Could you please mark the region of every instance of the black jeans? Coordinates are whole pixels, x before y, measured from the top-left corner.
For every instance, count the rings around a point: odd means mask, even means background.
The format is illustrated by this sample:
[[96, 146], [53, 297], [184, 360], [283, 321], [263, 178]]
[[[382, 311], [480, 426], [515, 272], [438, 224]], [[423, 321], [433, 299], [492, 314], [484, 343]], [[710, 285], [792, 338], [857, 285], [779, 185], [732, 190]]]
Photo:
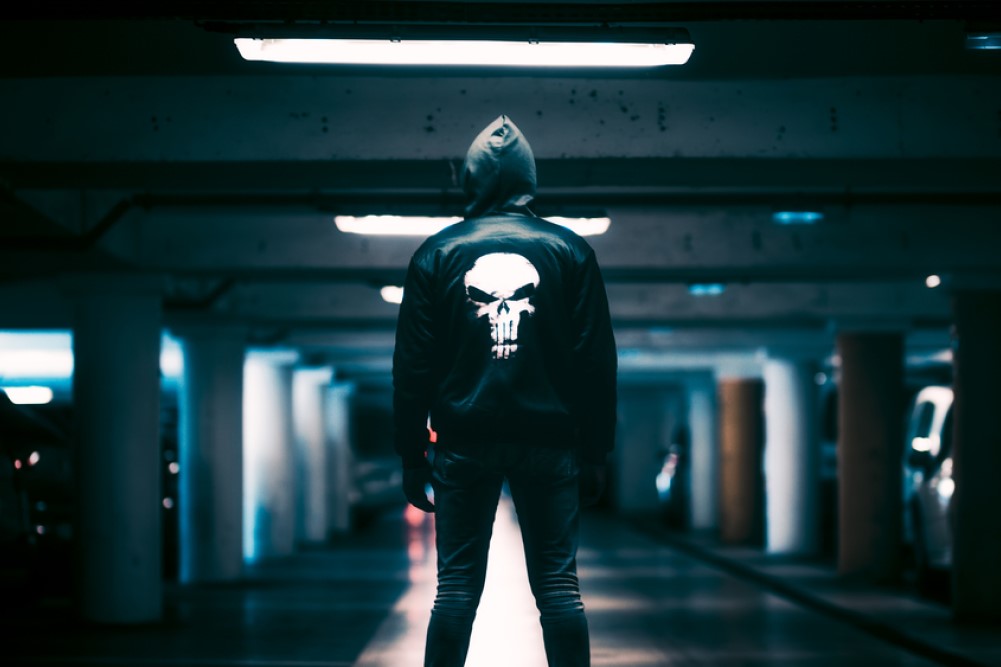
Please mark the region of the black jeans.
[[524, 544], [529, 583], [539, 610], [549, 667], [589, 667], [590, 659], [588, 631], [576, 573], [576, 555], [579, 539], [579, 516], [578, 467], [573, 449], [506, 444], [462, 448], [437, 448], [433, 466], [438, 577], [438, 588], [427, 636], [425, 667], [462, 667], [465, 661], [472, 625], [485, 581], [489, 542], [503, 482], [507, 479], [516, 510]]

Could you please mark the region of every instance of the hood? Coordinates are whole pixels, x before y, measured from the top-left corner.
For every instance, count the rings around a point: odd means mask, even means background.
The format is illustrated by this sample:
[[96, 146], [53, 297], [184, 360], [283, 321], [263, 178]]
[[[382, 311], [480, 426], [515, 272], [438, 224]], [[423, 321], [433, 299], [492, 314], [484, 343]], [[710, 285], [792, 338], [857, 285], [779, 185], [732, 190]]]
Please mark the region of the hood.
[[533, 153], [525, 137], [509, 118], [502, 115], [487, 126], [474, 140], [469, 148], [465, 159], [461, 183], [468, 200], [465, 214], [468, 219], [495, 212], [532, 214], [526, 207], [534, 198], [536, 190], [536, 167]]

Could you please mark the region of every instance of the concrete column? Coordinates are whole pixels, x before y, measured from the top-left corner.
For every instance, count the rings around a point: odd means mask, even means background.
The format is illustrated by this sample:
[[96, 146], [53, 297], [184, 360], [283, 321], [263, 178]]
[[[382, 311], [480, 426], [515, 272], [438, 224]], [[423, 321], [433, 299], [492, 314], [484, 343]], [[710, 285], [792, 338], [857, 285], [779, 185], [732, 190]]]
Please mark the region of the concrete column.
[[843, 574], [860, 576], [873, 581], [890, 581], [898, 575], [902, 525], [903, 369], [903, 336], [898, 333], [845, 333], [838, 334], [837, 345], [840, 358], [841, 378], [839, 390], [839, 561], [839, 571]]
[[815, 367], [812, 361], [772, 358], [764, 364], [765, 400], [765, 444], [766, 550], [771, 553], [810, 555], [816, 553], [819, 545], [819, 447], [817, 435]]
[[244, 403], [243, 422], [244, 444], [244, 558], [249, 561], [289, 555], [295, 551], [295, 525], [294, 450], [292, 416], [292, 366], [298, 357], [293, 353], [276, 351], [248, 353], [244, 368]]
[[659, 506], [655, 481], [664, 446], [665, 397], [663, 390], [649, 386], [626, 386], [619, 389], [619, 441], [613, 453], [615, 477], [613, 487], [616, 508], [623, 511], [643, 511], [654, 510]]
[[298, 542], [319, 543], [326, 541], [330, 522], [328, 515], [330, 509], [328, 484], [329, 454], [326, 430], [326, 407], [327, 389], [332, 379], [332, 368], [319, 368], [297, 369], [293, 376], [292, 396], [297, 472], [297, 515], [296, 537]]
[[720, 537], [726, 543], [760, 543], [762, 538], [763, 505], [762, 452], [763, 420], [762, 408], [763, 385], [760, 379], [730, 378], [719, 380], [718, 393], [720, 448]]
[[181, 582], [231, 581], [241, 577], [243, 565], [243, 386], [244, 334], [236, 329], [204, 328], [183, 331], [184, 373], [181, 389], [179, 447], [180, 577]]
[[327, 481], [329, 510], [327, 530], [333, 534], [343, 534], [351, 530], [351, 506], [353, 457], [351, 443], [352, 436], [351, 409], [355, 388], [353, 384], [341, 382], [327, 388], [326, 430], [328, 453]]
[[690, 434], [690, 449], [689, 453], [690, 469], [690, 526], [696, 530], [717, 529], [719, 509], [719, 447], [717, 431], [716, 396], [712, 375], [701, 379], [693, 380], [688, 386], [688, 419]]
[[[159, 293], [113, 293], [97, 291], [77, 298], [73, 343], [75, 365], [73, 387], [79, 450], [76, 457], [79, 487], [79, 517], [77, 538], [79, 603], [84, 619], [105, 623], [140, 623], [160, 620], [162, 610], [161, 461], [159, 435], [161, 304]], [[113, 284], [98, 289], [117, 289]]]
[[957, 619], [963, 621], [999, 621], [1001, 617], [1001, 533], [996, 513], [1001, 504], [1001, 484], [997, 478], [1001, 467], [1001, 430], [997, 427], [1001, 403], [1001, 291], [962, 290], [956, 293], [954, 302], [956, 329], [958, 341], [955, 357], [955, 375], [953, 469], [955, 489], [949, 509], [953, 523], [953, 607]]

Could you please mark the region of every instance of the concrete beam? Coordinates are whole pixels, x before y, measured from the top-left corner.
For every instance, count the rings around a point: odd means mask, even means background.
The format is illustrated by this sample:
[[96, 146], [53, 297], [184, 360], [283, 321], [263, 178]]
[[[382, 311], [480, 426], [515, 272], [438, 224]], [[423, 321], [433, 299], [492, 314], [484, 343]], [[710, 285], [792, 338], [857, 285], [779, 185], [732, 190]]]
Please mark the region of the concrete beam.
[[248, 76], [99, 77], [0, 78], [0, 97], [18, 102], [0, 107], [0, 126], [18, 129], [3, 136], [0, 155], [13, 162], [84, 161], [204, 161], [428, 159], [460, 159], [473, 136], [499, 113], [509, 114], [525, 133], [539, 158], [587, 157], [904, 158], [1001, 157], [996, 124], [1001, 95], [996, 76], [839, 77], [780, 80], [705, 80], [448, 76], [394, 78], [363, 76], [337, 78], [304, 75]]
[[[607, 207], [613, 222], [608, 234], [590, 238], [608, 281], [763, 281], [919, 279], [929, 274], [997, 273], [996, 247], [1001, 243], [1001, 227], [996, 225], [1001, 205], [927, 204], [919, 205], [870, 204], [820, 207], [828, 215], [821, 224], [810, 226], [779, 226], [770, 221], [774, 207], [762, 205], [722, 207], [683, 206]], [[197, 209], [171, 208], [153, 210], [118, 228], [108, 247], [139, 249], [120, 257], [148, 270], [254, 278], [366, 280], [384, 284], [401, 281], [407, 262], [422, 239], [401, 237], [370, 237], [338, 232], [329, 212], [285, 212], [280, 209]]]
[[[149, 207], [251, 204], [259, 206], [340, 207], [384, 205], [429, 209], [445, 206], [461, 209], [462, 195], [456, 181], [462, 157], [420, 159], [233, 160], [190, 160], [121, 162], [88, 160], [29, 162], [0, 159], [0, 177], [33, 205], [58, 207], [38, 200], [50, 196], [78, 202], [84, 189], [88, 198], [108, 189], [114, 201], [107, 202], [107, 210], [121, 198], [143, 195], [138, 202]], [[920, 196], [954, 193], [965, 195], [1001, 192], [996, 174], [1001, 168], [1001, 158], [951, 157], [875, 157], [857, 158], [685, 157], [681, 156], [584, 158], [570, 156], [538, 159], [539, 205], [564, 204], [586, 196], [587, 203], [632, 200], [679, 203], [725, 196], [726, 203], [745, 203], [767, 195], [824, 196], [838, 200], [864, 198], [867, 193]]]
[[[609, 283], [608, 294], [613, 320], [619, 324], [638, 323], [667, 325], [693, 323], [768, 321], [822, 326], [832, 319], [864, 320], [895, 323], [912, 321], [948, 323], [951, 313], [948, 291], [927, 289], [922, 282], [883, 283], [784, 283], [728, 286], [723, 294], [716, 296], [693, 296], [686, 285], [646, 283]], [[351, 283], [314, 283], [259, 283], [239, 284], [209, 310], [214, 313], [252, 322], [322, 323], [335, 322], [342, 326], [354, 322], [395, 324], [399, 307], [380, 298], [379, 285]]]

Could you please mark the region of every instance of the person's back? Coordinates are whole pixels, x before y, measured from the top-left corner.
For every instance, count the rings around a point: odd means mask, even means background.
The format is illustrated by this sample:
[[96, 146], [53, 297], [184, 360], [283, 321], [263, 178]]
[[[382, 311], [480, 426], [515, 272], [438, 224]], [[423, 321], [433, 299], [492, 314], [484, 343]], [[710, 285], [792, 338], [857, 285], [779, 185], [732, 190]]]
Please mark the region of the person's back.
[[[439, 558], [439, 588], [428, 636], [427, 665], [463, 665], [469, 632], [483, 583], [490, 532], [502, 481], [508, 480], [522, 527], [531, 582], [541, 613], [550, 665], [587, 665], [587, 633], [576, 578], [578, 471], [583, 468], [592, 487], [614, 442], [616, 355], [603, 283], [591, 247], [573, 232], [538, 218], [527, 207], [535, 192], [535, 162], [526, 140], [510, 121], [502, 115], [476, 138], [467, 155], [463, 182], [469, 201], [465, 220], [428, 239], [414, 255], [409, 268], [398, 325], [394, 367], [396, 445], [405, 467], [405, 490], [412, 505], [435, 512]], [[439, 437], [433, 453], [436, 511], [422, 490], [431, 473], [426, 457], [428, 415]]]

